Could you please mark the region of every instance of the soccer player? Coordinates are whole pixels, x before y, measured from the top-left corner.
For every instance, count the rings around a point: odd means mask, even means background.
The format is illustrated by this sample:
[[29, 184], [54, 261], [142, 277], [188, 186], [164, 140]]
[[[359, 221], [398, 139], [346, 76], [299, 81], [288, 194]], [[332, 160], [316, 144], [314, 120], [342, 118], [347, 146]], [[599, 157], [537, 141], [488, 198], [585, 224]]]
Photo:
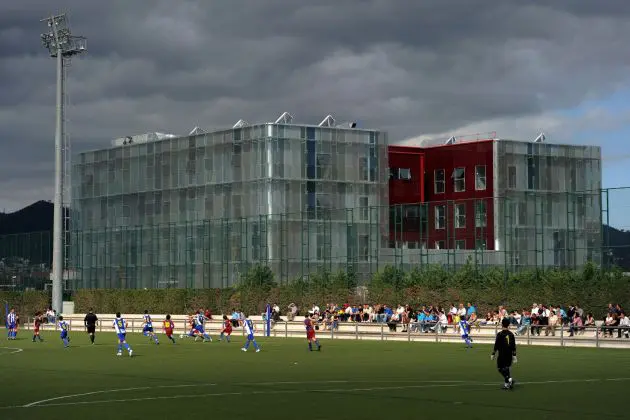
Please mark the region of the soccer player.
[[244, 346], [241, 350], [246, 353], [248, 349], [251, 342], [256, 350], [256, 352], [260, 352], [260, 348], [257, 343], [254, 336], [254, 331], [255, 331], [253, 323], [249, 317], [250, 316], [245, 316], [244, 325], [243, 325], [247, 338], [247, 340]]
[[122, 356], [122, 347], [124, 346], [127, 350], [130, 357], [133, 355], [133, 351], [126, 341], [126, 327], [127, 325], [125, 321], [121, 316], [120, 312], [116, 312], [116, 318], [113, 323], [113, 329], [115, 329], [119, 342], [117, 356]]
[[[502, 323], [503, 329], [497, 333], [493, 351], [491, 355], [491, 360], [497, 359], [497, 367], [499, 372], [504, 378], [504, 384], [503, 389], [512, 389], [514, 384], [513, 378], [511, 376], [511, 367], [512, 363], [517, 363], [516, 348], [515, 335], [509, 330], [510, 320], [507, 318], [503, 318]], [[498, 357], [496, 357], [496, 353], [498, 353]]]
[[225, 336], [227, 342], [229, 343], [230, 342], [230, 338], [232, 331], [232, 324], [230, 320], [228, 319], [227, 315], [223, 315], [223, 326], [224, 324], [222, 331], [221, 330], [219, 341], [222, 341]]
[[[203, 311], [200, 309], [197, 313], [195, 317], [195, 326], [194, 328], [197, 333], [203, 337], [203, 342], [212, 341], [212, 338], [205, 332], [204, 325], [206, 318]], [[195, 337], [195, 342], [197, 338], [198, 337]]]
[[36, 343], [36, 339], [40, 341], [38, 342], [43, 342], [43, 340], [40, 335], [40, 328], [43, 321], [42, 313], [38, 311], [35, 315], [34, 322], [33, 338], [32, 341]]
[[459, 326], [461, 331], [461, 337], [465, 342], [467, 346], [467, 348], [472, 348], [472, 339], [470, 336], [471, 326], [466, 319], [462, 318], [459, 322]]
[[91, 344], [94, 345], [95, 343], [95, 332], [96, 324], [98, 320], [98, 317], [93, 313], [93, 309], [90, 308], [84, 319], [84, 324], [87, 332], [90, 338]]
[[154, 330], [151, 317], [147, 310], [144, 311], [143, 322], [144, 323], [143, 330], [143, 335], [147, 336], [154, 340], [155, 344], [159, 346], [159, 342], [157, 336], [154, 332]]
[[304, 322], [306, 330], [306, 333], [309, 351], [312, 351], [312, 343], [315, 343], [317, 347], [317, 351], [321, 351], [321, 346], [318, 340], [315, 335], [314, 322], [308, 314], [305, 317]]
[[163, 322], [163, 328], [168, 339], [170, 339], [175, 345], [175, 340], [173, 337], [173, 333], [175, 325], [171, 319], [171, 318], [170, 314], [166, 314], [166, 318]]
[[6, 320], [6, 324], [8, 327], [8, 340], [14, 340], [16, 339], [17, 331], [17, 315], [14, 308], [11, 308], [9, 314], [8, 312]]
[[70, 338], [68, 334], [69, 334], [69, 324], [65, 321], [63, 320], [63, 316], [59, 316], [58, 319], [59, 320], [58, 325], [60, 332], [60, 337], [62, 340], [64, 344], [64, 348], [68, 348], [69, 346]]

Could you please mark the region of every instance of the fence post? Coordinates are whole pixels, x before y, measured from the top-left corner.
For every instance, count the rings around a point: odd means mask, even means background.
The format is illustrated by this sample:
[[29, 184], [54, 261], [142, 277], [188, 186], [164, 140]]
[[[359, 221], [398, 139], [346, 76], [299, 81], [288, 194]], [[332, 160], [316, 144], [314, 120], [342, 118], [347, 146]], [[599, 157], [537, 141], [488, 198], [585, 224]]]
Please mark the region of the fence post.
[[358, 327], [358, 322], [356, 322], [355, 325], [355, 338], [357, 341], [359, 336]]
[[411, 333], [410, 335], [411, 329], [411, 324], [410, 322], [407, 326], [408, 342], [412, 341], [411, 340]]
[[595, 326], [595, 330], [596, 344], [596, 348], [598, 348], [600, 347], [599, 338], [599, 327], [597, 326]]
[[131, 321], [131, 332], [134, 333], [135, 331], [134, 329], [135, 321], [133, 318]]
[[560, 332], [560, 337], [561, 343], [561, 347], [564, 347], [565, 343], [564, 342], [563, 331], [564, 333], [564, 327], [561, 323]]
[[330, 333], [331, 337], [330, 337], [332, 341], [334, 338], [334, 323], [331, 323]]
[[530, 337], [531, 329], [531, 323], [530, 325], [527, 329], [527, 345], [531, 345]]
[[290, 321], [285, 322], [285, 338], [288, 338], [288, 323]]
[[381, 341], [384, 341], [384, 330], [383, 326], [384, 324], [382, 323], [380, 324], [381, 328]]
[[435, 342], [437, 343], [439, 342], [438, 331], [437, 325], [436, 323], [436, 327], [434, 331], [435, 331]]

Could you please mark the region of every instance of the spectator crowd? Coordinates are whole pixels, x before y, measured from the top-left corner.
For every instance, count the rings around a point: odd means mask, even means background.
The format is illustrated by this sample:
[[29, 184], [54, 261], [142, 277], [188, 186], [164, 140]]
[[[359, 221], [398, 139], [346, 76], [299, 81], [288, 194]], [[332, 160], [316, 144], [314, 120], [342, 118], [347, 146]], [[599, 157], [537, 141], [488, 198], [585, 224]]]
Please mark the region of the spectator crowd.
[[[593, 329], [600, 324], [596, 334], [602, 337], [630, 338], [630, 319], [619, 304], [609, 304], [606, 317], [598, 324], [592, 313], [587, 313], [578, 305], [561, 306], [557, 305], [532, 304], [531, 308], [509, 311], [503, 306], [499, 306], [496, 310], [481, 316], [477, 313], [477, 308], [472, 303], [452, 305], [447, 309], [438, 305], [422, 306], [416, 309], [408, 305], [400, 305], [393, 307], [384, 304], [342, 305], [331, 303], [322, 308], [315, 304], [304, 312], [318, 320], [318, 328], [325, 330], [338, 328], [340, 323], [352, 322], [357, 323], [385, 323], [393, 333], [402, 327], [401, 332], [411, 332], [428, 333], [432, 332], [445, 333], [450, 330], [453, 334], [460, 333], [459, 321], [465, 319], [471, 327], [478, 329], [485, 326], [499, 326], [503, 318], [508, 318], [517, 335], [531, 334], [537, 336], [555, 336], [563, 329], [569, 336], [582, 335], [588, 329]], [[288, 307], [287, 319], [292, 322], [300, 313], [300, 309], [292, 302]], [[274, 322], [282, 321], [278, 305], [273, 305], [272, 318]]]

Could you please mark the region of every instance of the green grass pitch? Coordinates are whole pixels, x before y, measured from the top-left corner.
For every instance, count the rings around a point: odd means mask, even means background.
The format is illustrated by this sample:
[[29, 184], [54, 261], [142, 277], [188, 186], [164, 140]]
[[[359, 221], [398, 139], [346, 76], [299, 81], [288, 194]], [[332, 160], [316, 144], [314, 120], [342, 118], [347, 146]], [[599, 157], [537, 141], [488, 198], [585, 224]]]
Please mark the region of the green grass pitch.
[[117, 357], [115, 335], [110, 333], [97, 334], [97, 345], [91, 346], [85, 332], [71, 332], [71, 348], [64, 349], [56, 333], [44, 333], [45, 343], [32, 343], [27, 331], [21, 331], [17, 341], [0, 340], [0, 419], [173, 419], [209, 417], [220, 419], [283, 419], [406, 418], [457, 416], [468, 419], [583, 419], [624, 418], [628, 412], [628, 391], [630, 383], [630, 350], [535, 347], [519, 346], [519, 362], [512, 371], [517, 384], [513, 391], [501, 391], [502, 380], [489, 356], [491, 347], [479, 344], [469, 351], [461, 344], [447, 344], [337, 340], [322, 340], [322, 352], [308, 352], [305, 339], [258, 339], [262, 347], [261, 353], [239, 351], [244, 341], [238, 333], [231, 342], [194, 343], [188, 338], [173, 345], [160, 334], [161, 343], [158, 347], [140, 334], [129, 334], [128, 341], [134, 349], [134, 357]]

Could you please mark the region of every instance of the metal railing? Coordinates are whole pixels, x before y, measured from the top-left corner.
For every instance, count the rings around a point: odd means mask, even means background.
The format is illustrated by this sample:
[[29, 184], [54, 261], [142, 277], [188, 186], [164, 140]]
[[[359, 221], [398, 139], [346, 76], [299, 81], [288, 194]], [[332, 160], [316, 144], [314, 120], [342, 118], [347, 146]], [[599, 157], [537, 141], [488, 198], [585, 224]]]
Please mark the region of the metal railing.
[[[412, 322], [406, 325], [400, 324], [369, 322], [340, 322], [333, 326], [318, 325], [317, 336], [323, 339], [339, 339], [420, 342], [451, 343], [463, 343], [459, 330], [452, 324], [439, 326], [435, 323], [424, 323]], [[573, 327], [569, 325], [542, 326], [512, 326], [511, 330], [515, 333], [518, 345], [538, 345], [570, 347], [620, 348], [630, 348], [630, 327], [589, 326], [585, 327]], [[269, 334], [271, 338], [303, 338], [305, 334], [303, 322], [280, 321], [273, 322]], [[497, 332], [502, 328], [497, 325], [473, 325], [470, 334], [474, 344], [493, 344]], [[175, 326], [174, 333], [178, 335], [187, 334], [190, 330], [189, 323], [180, 316], [173, 316]], [[142, 332], [143, 321], [139, 318], [125, 318], [128, 324], [127, 331], [132, 334]], [[97, 327], [97, 332], [111, 332], [114, 318], [100, 318]], [[222, 328], [222, 321], [212, 319], [206, 323], [206, 331], [210, 334], [217, 334]], [[69, 317], [65, 319], [70, 324], [70, 331], [81, 331], [85, 329], [82, 319]], [[266, 321], [254, 321], [259, 326], [258, 334], [262, 336], [266, 335]], [[51, 324], [42, 324], [41, 331], [57, 331], [59, 326]], [[32, 330], [34, 320], [30, 319], [21, 327], [27, 330]], [[154, 322], [155, 333], [162, 333], [161, 322]], [[241, 328], [233, 328], [233, 334], [246, 335]]]

